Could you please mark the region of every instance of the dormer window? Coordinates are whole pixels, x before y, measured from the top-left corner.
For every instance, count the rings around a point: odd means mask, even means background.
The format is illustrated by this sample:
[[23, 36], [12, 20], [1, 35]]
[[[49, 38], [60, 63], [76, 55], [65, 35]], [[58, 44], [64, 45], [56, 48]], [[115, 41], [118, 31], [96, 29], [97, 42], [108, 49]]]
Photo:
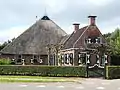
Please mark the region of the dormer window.
[[95, 39], [97, 45], [99, 43], [98, 40], [98, 38]]
[[101, 38], [102, 37], [88, 37], [90, 38], [86, 39], [87, 44], [96, 44], [94, 43], [98, 44], [101, 44], [102, 43]]
[[88, 43], [91, 43], [91, 38], [88, 38]]
[[31, 58], [31, 64], [33, 64], [38, 62], [38, 57], [36, 55], [32, 55], [34, 56]]

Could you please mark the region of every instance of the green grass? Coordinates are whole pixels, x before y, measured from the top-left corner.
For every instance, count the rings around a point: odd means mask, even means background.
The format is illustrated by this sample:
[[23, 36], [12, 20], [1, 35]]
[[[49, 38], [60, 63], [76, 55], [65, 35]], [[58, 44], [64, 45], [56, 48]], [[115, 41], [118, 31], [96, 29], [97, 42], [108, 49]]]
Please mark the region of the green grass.
[[47, 77], [33, 76], [0, 76], [0, 82], [77, 82], [81, 80], [81, 78], [75, 78], [71, 77], [73, 78], [63, 77]]

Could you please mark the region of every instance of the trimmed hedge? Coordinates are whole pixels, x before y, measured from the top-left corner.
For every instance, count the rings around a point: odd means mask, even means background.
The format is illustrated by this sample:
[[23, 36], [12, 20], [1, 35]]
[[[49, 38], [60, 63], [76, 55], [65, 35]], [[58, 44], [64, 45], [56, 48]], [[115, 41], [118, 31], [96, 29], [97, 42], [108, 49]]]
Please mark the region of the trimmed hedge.
[[65, 76], [69, 76], [73, 77], [76, 76], [85, 77], [86, 73], [86, 68], [82, 66], [83, 67], [77, 66], [79, 67], [67, 67], [69, 66], [65, 67], [61, 66], [62, 67], [58, 66], [24, 66], [18, 65], [20, 66], [15, 65], [17, 66], [13, 65], [15, 66], [0, 66], [0, 75], [25, 75], [34, 76], [32, 75], [37, 76], [62, 76], [60, 77]]
[[106, 76], [105, 74], [106, 78], [107, 79], [116, 79], [120, 78], [120, 66], [106, 66]]

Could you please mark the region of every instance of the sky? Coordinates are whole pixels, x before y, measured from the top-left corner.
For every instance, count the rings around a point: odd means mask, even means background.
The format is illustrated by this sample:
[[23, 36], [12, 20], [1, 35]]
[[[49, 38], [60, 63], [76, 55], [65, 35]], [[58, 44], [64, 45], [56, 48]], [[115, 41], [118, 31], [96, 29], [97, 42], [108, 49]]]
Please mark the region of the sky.
[[120, 0], [0, 0], [0, 44], [15, 37], [16, 38], [34, 23], [36, 22], [36, 16], [38, 17], [37, 19], [39, 19], [45, 15], [45, 14], [57, 24], [64, 30], [69, 34], [70, 34], [74, 31], [72, 23], [80, 23], [80, 27], [82, 27], [89, 24], [89, 21], [87, 17], [90, 15], [95, 15], [97, 16], [96, 20], [96, 24], [102, 33], [105, 34], [103, 33], [113, 32], [115, 29], [120, 27], [120, 11], [119, 13], [120, 5]]

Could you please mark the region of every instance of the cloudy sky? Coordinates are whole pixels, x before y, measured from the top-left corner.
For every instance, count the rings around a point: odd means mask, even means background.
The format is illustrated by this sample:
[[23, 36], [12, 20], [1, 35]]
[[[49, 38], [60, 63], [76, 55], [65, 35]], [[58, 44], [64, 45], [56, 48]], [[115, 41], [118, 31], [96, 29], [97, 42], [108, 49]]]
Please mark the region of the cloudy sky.
[[47, 15], [63, 29], [68, 33], [72, 33], [73, 29], [73, 28], [72, 24], [75, 22], [79, 22], [81, 27], [85, 25], [88, 25], [88, 20], [87, 16], [91, 15], [95, 15], [97, 16], [97, 20], [96, 21], [97, 25], [101, 31], [102, 33], [106, 33], [114, 31], [115, 28], [120, 27], [120, 11], [119, 13], [120, 5], [120, 0], [0, 0], [0, 43], [4, 43], [3, 42], [11, 39], [18, 36], [36, 21], [36, 17], [37, 15], [39, 19], [40, 18], [45, 14], [45, 7], [46, 9]]

